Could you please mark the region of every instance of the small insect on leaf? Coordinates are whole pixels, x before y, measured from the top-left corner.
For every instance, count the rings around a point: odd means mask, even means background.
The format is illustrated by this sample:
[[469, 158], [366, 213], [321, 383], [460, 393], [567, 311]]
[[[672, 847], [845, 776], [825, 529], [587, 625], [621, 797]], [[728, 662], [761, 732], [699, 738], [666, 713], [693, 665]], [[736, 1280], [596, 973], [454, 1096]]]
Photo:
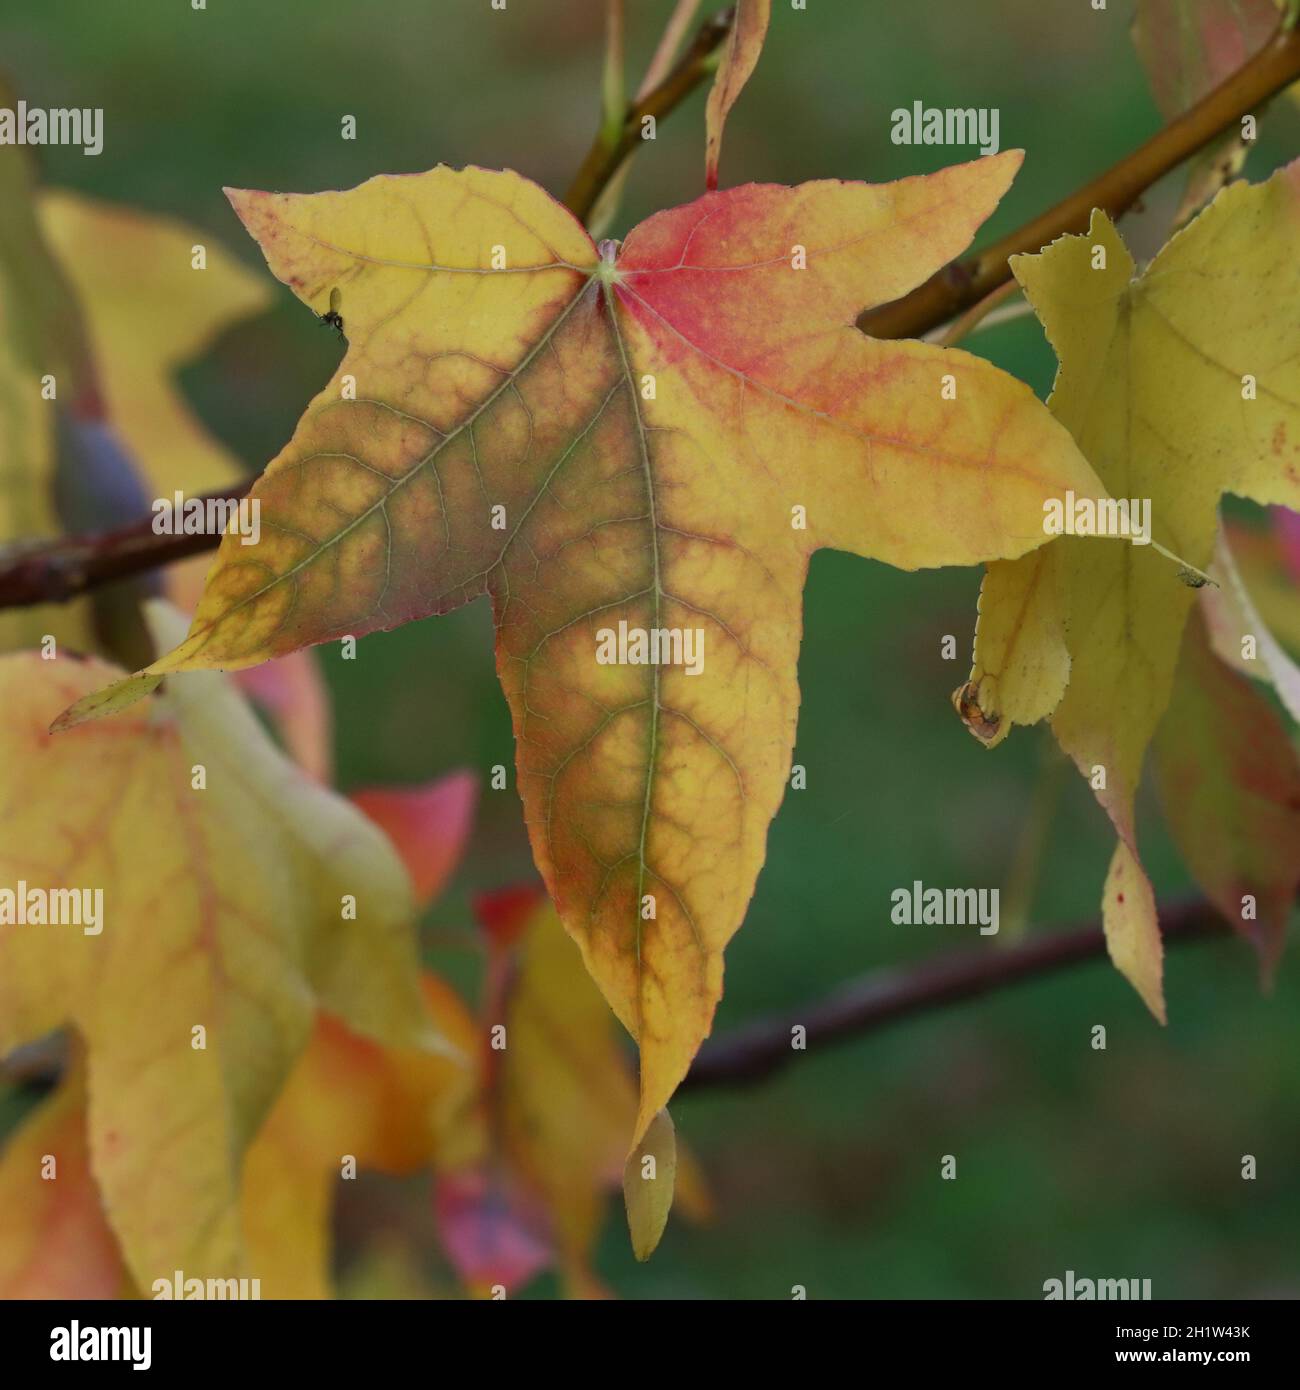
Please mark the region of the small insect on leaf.
[[330, 300], [330, 307], [326, 313], [319, 316], [321, 322], [334, 328], [340, 338], [344, 338], [344, 322], [339, 310], [341, 302], [341, 296], [339, 288], [335, 287], [331, 289]]

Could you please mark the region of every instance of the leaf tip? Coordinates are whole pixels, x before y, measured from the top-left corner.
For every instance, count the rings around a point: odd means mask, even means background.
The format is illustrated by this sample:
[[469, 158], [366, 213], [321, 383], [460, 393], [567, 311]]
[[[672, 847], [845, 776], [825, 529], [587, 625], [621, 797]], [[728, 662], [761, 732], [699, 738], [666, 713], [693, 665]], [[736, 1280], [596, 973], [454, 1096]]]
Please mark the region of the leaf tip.
[[161, 682], [162, 677], [145, 671], [138, 673], [82, 697], [57, 716], [49, 726], [49, 732], [53, 734], [67, 731], [81, 724], [119, 713], [152, 693]]
[[223, 186], [222, 191], [234, 212], [246, 229], [253, 234], [250, 221], [256, 201], [267, 196], [263, 191]]
[[654, 1116], [640, 1141], [634, 1145], [626, 1161], [623, 1179], [625, 1206], [634, 1255], [639, 1262], [647, 1261], [659, 1245], [672, 1204], [676, 1170], [676, 1149], [675, 1130], [668, 1112], [665, 1108]]

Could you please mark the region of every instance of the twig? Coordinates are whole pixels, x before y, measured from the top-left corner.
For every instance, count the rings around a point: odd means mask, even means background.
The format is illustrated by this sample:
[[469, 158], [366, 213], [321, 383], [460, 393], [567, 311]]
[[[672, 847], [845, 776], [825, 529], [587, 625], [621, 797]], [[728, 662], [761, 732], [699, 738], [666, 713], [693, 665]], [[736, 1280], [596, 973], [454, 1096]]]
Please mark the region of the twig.
[[734, 20], [734, 10], [729, 9], [709, 20], [702, 26], [680, 60], [659, 84], [629, 107], [618, 140], [611, 143], [602, 132], [598, 134], [563, 200], [565, 204], [577, 217], [585, 222], [602, 191], [626, 158], [641, 142], [643, 120], [648, 116], [659, 120], [681, 104], [714, 70], [712, 59], [729, 33]]
[[[678, 0], [635, 96], [635, 100], [640, 101], [662, 82], [671, 70], [678, 51], [700, 5], [700, 0]], [[592, 238], [598, 240], [604, 236], [617, 211], [635, 155], [635, 150], [624, 158], [598, 195], [585, 221]]]
[[[1018, 981], [1044, 976], [1080, 962], [1104, 958], [1107, 949], [1101, 927], [1094, 924], [1042, 933], [1006, 949], [969, 949], [947, 953], [903, 968], [878, 971], [842, 986], [829, 995], [789, 1014], [757, 1020], [704, 1044], [679, 1090], [759, 1082], [815, 1049], [863, 1036], [895, 1021], [998, 990]], [[1168, 945], [1225, 935], [1229, 929], [1215, 908], [1203, 900], [1192, 899], [1160, 908], [1162, 936]], [[807, 1052], [792, 1048], [793, 1027], [805, 1028]]]
[[1019, 253], [1036, 252], [1063, 234], [1086, 231], [1094, 208], [1104, 209], [1114, 219], [1130, 208], [1147, 188], [1300, 76], [1300, 29], [1285, 30], [1217, 88], [1116, 165], [1054, 207], [968, 260], [953, 262], [900, 300], [864, 312], [857, 320], [858, 328], [875, 338], [920, 337], [977, 303], [1012, 277], [1008, 258]]
[[[858, 1038], [906, 1018], [995, 991], [1006, 985], [1051, 974], [1072, 965], [1104, 957], [1104, 935], [1095, 922], [1085, 926], [1044, 933], [1009, 948], [954, 951], [906, 968], [879, 971], [843, 986], [829, 995], [787, 1015], [756, 1020], [704, 1044], [678, 1093], [717, 1086], [753, 1084], [766, 1079], [809, 1051], [797, 1052], [791, 1047], [792, 1027], [803, 1025], [809, 1050]], [[1211, 904], [1194, 898], [1160, 909], [1162, 934], [1167, 945], [1228, 936], [1229, 928]], [[63, 1053], [42, 1047], [23, 1049], [0, 1063], [0, 1083], [48, 1088], [56, 1083], [64, 1064]]]
[[[153, 514], [115, 529], [52, 540], [0, 545], [0, 609], [27, 607], [49, 602], [64, 602], [106, 584], [157, 568], [217, 547], [221, 534], [155, 534]], [[203, 495], [200, 500], [240, 500], [253, 484], [251, 479], [241, 485]]]
[[954, 347], [982, 324], [989, 314], [1019, 289], [1015, 281], [1010, 279], [973, 305], [940, 332], [936, 331], [934, 338], [938, 345], [944, 347]]

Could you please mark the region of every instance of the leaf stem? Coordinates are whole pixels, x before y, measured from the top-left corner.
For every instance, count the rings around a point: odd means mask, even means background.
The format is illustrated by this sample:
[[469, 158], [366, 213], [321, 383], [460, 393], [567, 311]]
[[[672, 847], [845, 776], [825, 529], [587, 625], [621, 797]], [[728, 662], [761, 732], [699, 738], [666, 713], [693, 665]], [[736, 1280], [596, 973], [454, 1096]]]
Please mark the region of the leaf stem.
[[610, 148], [616, 143], [622, 130], [626, 110], [624, 41], [625, 29], [625, 0], [607, 0], [607, 34], [602, 86], [602, 125], [599, 138]]
[[934, 336], [938, 346], [953, 347], [978, 328], [990, 313], [1019, 289], [1014, 279], [1008, 279], [1005, 283], [997, 287], [986, 296], [973, 305]]
[[734, 10], [727, 10], [707, 21], [699, 30], [682, 57], [661, 82], [627, 108], [616, 140], [612, 143], [605, 138], [604, 130], [598, 134], [564, 198], [565, 205], [581, 220], [586, 222], [602, 191], [630, 153], [641, 144], [643, 123], [647, 116], [659, 120], [680, 105], [714, 70], [713, 58], [730, 32], [734, 19]]
[[[640, 101], [662, 82], [671, 70], [679, 48], [699, 7], [700, 0], [678, 0], [636, 94], [636, 100]], [[607, 180], [585, 220], [590, 234], [595, 241], [601, 239], [610, 227], [618, 208], [635, 153], [625, 156], [616, 170]]]

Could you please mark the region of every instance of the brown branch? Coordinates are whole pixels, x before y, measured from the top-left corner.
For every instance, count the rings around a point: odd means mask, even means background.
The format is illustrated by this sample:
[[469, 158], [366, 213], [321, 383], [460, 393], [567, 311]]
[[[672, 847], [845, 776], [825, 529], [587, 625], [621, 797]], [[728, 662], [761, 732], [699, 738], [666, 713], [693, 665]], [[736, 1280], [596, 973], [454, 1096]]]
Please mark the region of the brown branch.
[[[54, 540], [0, 545], [0, 610], [31, 606], [48, 602], [65, 602], [100, 586], [160, 567], [216, 547], [222, 538], [219, 533], [180, 535], [154, 533], [152, 514], [134, 522], [114, 529]], [[202, 495], [200, 500], [227, 499], [235, 502], [248, 492], [252, 479], [237, 487]]]
[[[1099, 925], [1093, 924], [1044, 933], [1004, 948], [993, 945], [950, 952], [904, 967], [877, 971], [842, 986], [829, 995], [783, 1015], [756, 1020], [704, 1044], [679, 1090], [758, 1082], [814, 1051], [871, 1033], [895, 1021], [986, 994], [1016, 982], [1052, 974], [1070, 965], [1106, 957], [1105, 938]], [[1162, 935], [1167, 945], [1225, 935], [1229, 928], [1212, 904], [1193, 898], [1160, 909]], [[794, 1026], [806, 1028], [807, 1051], [796, 1052], [791, 1045]]]
[[564, 198], [565, 205], [585, 223], [601, 193], [627, 157], [642, 141], [642, 121], [648, 115], [660, 120], [681, 103], [715, 71], [712, 59], [730, 32], [735, 18], [734, 6], [709, 19], [697, 32], [693, 41], [667, 76], [647, 94], [628, 107], [621, 131], [616, 140], [609, 140], [604, 131], [598, 134]]
[[1087, 231], [1093, 208], [1103, 209], [1114, 219], [1129, 209], [1150, 186], [1300, 76], [1300, 29], [1284, 30], [1225, 82], [1117, 164], [1054, 207], [969, 259], [952, 262], [906, 296], [889, 304], [864, 311], [857, 320], [857, 327], [874, 338], [920, 337], [980, 301], [1012, 277], [1008, 258], [1019, 253], [1036, 252], [1063, 234]]

